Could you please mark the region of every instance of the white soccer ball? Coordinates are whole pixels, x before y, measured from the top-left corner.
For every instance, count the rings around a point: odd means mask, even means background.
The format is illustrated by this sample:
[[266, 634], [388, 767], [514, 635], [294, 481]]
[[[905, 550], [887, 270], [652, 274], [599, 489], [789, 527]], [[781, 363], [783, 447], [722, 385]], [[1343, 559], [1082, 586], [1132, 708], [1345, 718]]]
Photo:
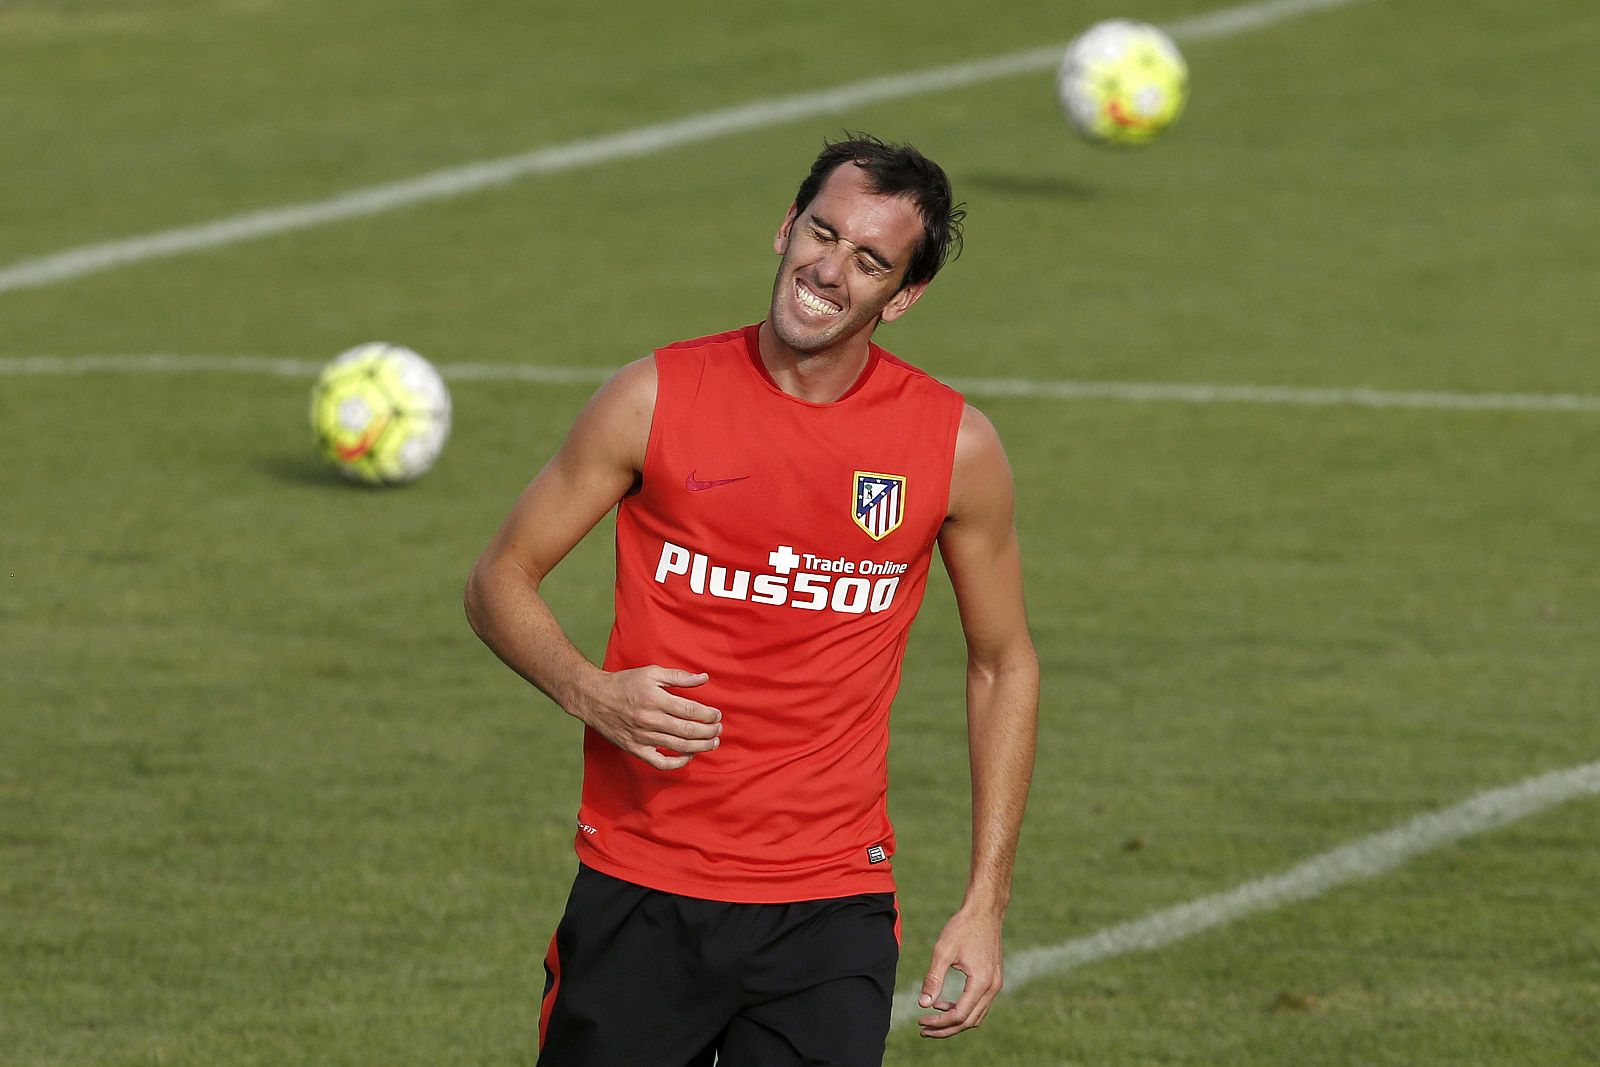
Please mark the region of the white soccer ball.
[[436, 368], [416, 352], [398, 345], [376, 342], [357, 346], [338, 355], [324, 367], [311, 391], [310, 418], [319, 453], [348, 479], [373, 484], [395, 485], [413, 481], [435, 465], [450, 434], [452, 411], [450, 393]]
[[1184, 58], [1170, 38], [1158, 27], [1130, 19], [1112, 19], [1091, 25], [1070, 43], [1057, 70], [1057, 98], [1070, 125], [1084, 138], [1097, 144], [1136, 145], [1147, 143], [1171, 125], [1183, 111], [1188, 95], [1187, 67]]

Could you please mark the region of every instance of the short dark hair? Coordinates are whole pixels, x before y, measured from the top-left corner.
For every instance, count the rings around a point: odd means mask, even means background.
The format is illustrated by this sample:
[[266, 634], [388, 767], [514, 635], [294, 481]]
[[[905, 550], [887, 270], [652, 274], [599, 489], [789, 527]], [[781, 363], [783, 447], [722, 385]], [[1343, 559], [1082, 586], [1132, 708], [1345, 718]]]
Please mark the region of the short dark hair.
[[840, 140], [827, 140], [795, 196], [794, 205], [797, 216], [805, 211], [833, 170], [845, 163], [853, 163], [865, 173], [870, 190], [880, 195], [908, 197], [916, 207], [923, 222], [923, 237], [914, 250], [900, 287], [930, 281], [953, 254], [958, 256], [963, 244], [962, 224], [966, 213], [963, 206], [954, 202], [952, 187], [943, 168], [909, 144], [889, 143], [867, 133], [848, 133]]

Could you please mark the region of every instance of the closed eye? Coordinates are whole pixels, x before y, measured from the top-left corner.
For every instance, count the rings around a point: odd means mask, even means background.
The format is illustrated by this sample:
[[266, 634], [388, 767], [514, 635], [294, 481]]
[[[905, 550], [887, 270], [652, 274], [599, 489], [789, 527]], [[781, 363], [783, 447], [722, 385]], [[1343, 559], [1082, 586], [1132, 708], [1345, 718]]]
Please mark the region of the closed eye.
[[[855, 259], [863, 273], [876, 278], [892, 270], [893, 266], [869, 246], [855, 246]], [[807, 228], [811, 238], [821, 244], [831, 244], [840, 240], [837, 230], [824, 221], [814, 217]]]

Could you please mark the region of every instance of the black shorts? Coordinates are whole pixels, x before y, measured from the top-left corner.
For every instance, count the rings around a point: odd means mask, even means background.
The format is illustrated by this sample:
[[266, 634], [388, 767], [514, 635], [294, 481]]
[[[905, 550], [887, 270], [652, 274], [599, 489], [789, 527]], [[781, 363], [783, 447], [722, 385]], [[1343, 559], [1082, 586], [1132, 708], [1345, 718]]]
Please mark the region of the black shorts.
[[880, 1067], [889, 1025], [898, 954], [898, 915], [893, 893], [879, 893], [785, 904], [738, 904], [684, 897], [644, 888], [580, 866], [565, 913], [550, 946], [540, 1020], [540, 1067], [776, 1067], [807, 1065]]

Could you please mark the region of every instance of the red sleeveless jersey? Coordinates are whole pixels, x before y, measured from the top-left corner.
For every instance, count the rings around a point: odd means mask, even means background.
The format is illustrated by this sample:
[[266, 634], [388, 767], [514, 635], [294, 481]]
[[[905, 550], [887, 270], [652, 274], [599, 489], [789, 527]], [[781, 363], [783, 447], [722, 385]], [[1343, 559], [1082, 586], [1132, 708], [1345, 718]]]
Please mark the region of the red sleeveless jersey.
[[852, 389], [833, 403], [811, 403], [783, 392], [764, 370], [754, 326], [657, 350], [658, 389], [640, 491], [620, 502], [617, 520], [615, 619], [603, 667], [610, 671], [654, 664], [709, 674], [709, 682], [683, 694], [723, 711], [721, 744], [677, 771], [658, 771], [587, 730], [577, 850], [583, 863], [624, 880], [673, 893], [730, 902], [773, 903], [893, 890], [894, 841], [886, 806], [888, 721], [910, 625], [923, 597], [933, 546], [946, 514], [955, 442], [963, 408], [961, 395], [873, 344], [868, 364]]

